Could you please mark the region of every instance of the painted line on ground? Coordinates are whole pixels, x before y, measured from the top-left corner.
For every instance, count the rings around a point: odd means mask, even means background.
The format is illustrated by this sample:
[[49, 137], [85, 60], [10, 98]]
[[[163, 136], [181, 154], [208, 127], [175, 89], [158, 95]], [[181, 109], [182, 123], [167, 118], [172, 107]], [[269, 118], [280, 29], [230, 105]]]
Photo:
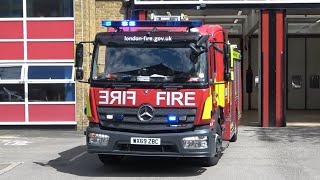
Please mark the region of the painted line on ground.
[[87, 151], [83, 152], [80, 154], [74, 157], [69, 160], [70, 162], [74, 161], [88, 152], [85, 152]]
[[1, 170], [0, 171], [0, 175], [1, 175], [11, 170], [19, 165], [23, 163], [24, 162], [17, 162], [13, 163], [9, 163], [11, 164], [7, 167]]
[[304, 123], [302, 122], [303, 123], [299, 122], [301, 123], [297, 122], [298, 123], [292, 122], [287, 122], [287, 126], [299, 126], [314, 127], [320, 127], [320, 123], [316, 122], [306, 122]]
[[17, 136], [0, 136], [0, 139], [12, 139], [19, 138]]

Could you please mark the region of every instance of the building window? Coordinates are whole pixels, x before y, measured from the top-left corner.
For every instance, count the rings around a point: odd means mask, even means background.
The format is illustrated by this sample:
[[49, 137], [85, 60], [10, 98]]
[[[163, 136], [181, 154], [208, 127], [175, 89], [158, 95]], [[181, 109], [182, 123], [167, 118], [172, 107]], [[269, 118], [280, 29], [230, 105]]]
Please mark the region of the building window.
[[54, 101], [58, 102], [71, 101], [75, 101], [75, 84], [73, 83], [51, 83], [49, 84], [29, 84], [28, 86], [29, 102], [47, 102]]
[[21, 78], [21, 74], [22, 66], [8, 66], [6, 67], [0, 67], [0, 80], [20, 80]]
[[0, 18], [20, 17], [24, 16], [23, 15], [23, 5], [22, 0], [0, 0]]
[[72, 77], [72, 73], [73, 67], [71, 66], [29, 66], [28, 73], [28, 79], [71, 79]]
[[24, 84], [0, 84], [0, 102], [23, 102], [25, 101], [25, 97], [24, 95], [25, 93], [24, 88]]
[[73, 0], [28, 0], [27, 3], [27, 16], [30, 17], [73, 17]]

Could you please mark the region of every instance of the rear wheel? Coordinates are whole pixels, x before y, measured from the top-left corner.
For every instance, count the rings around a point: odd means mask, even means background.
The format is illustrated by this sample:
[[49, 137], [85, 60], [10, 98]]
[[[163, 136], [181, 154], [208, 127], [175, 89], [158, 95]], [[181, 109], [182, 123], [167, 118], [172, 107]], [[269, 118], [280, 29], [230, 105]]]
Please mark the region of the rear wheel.
[[98, 154], [99, 159], [104, 165], [111, 164], [115, 164], [120, 163], [120, 162], [123, 158], [125, 156], [115, 155], [110, 155], [102, 154]]
[[216, 148], [215, 155], [211, 157], [206, 157], [203, 162], [204, 166], [208, 167], [213, 166], [217, 164], [221, 156], [222, 146], [222, 132], [220, 124], [218, 123], [215, 127], [216, 131], [215, 129], [215, 146]]

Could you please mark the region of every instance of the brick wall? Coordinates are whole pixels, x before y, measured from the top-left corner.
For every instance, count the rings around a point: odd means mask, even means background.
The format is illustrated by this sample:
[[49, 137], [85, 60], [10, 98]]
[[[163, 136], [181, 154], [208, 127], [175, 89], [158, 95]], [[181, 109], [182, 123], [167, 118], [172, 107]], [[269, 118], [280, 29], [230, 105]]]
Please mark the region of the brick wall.
[[[124, 19], [124, 10], [122, 7], [122, 0], [75, 0], [75, 37], [76, 43], [83, 41], [93, 41], [96, 33], [107, 30], [101, 26], [101, 20], [120, 20]], [[77, 109], [76, 116], [79, 130], [84, 130], [88, 123], [87, 117], [84, 114], [84, 109], [86, 105], [85, 101], [88, 93], [89, 84], [76, 83], [76, 91]], [[84, 49], [84, 66], [85, 76], [84, 80], [87, 80], [89, 78], [91, 57], [90, 53], [92, 52], [93, 46], [89, 44], [85, 44]]]

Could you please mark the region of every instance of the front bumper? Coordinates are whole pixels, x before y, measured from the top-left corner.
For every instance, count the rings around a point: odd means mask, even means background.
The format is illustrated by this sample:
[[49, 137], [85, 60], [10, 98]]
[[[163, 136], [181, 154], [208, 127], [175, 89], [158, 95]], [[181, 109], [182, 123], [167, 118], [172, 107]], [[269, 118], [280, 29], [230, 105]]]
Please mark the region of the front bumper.
[[[176, 157], [212, 157], [215, 153], [216, 146], [215, 139], [215, 133], [210, 129], [205, 127], [201, 127], [197, 128], [193, 131], [184, 132], [176, 133], [165, 133], [147, 134], [135, 133], [104, 130], [100, 129], [99, 125], [95, 124], [91, 124], [87, 129], [87, 136], [86, 140], [87, 144], [87, 151], [90, 153], [101, 154], [120, 155], [143, 156], [153, 156]], [[208, 136], [208, 148], [204, 149], [184, 149], [182, 143], [182, 139], [185, 137], [189, 137], [192, 136]], [[104, 134], [110, 136], [109, 142], [107, 146], [97, 145], [88, 144], [88, 134], [90, 133]], [[153, 145], [131, 145], [130, 142], [131, 137], [154, 138], [161, 138], [161, 146]]]

